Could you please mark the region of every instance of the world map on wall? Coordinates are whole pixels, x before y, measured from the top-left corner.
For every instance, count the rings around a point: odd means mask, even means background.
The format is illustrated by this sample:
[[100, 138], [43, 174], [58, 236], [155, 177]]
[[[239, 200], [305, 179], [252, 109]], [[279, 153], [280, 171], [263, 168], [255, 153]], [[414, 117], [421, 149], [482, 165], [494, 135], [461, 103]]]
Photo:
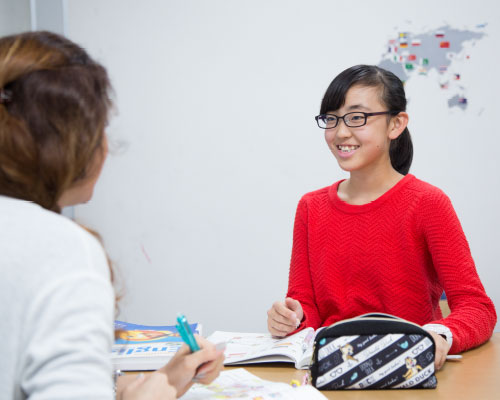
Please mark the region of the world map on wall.
[[459, 30], [446, 25], [437, 29], [417, 34], [401, 31], [387, 42], [387, 50], [383, 55], [378, 65], [379, 66], [392, 72], [404, 82], [408, 81], [417, 74], [426, 76], [435, 69], [438, 75], [438, 84], [445, 94], [449, 107], [458, 107], [465, 110], [468, 104], [467, 89], [461, 82], [461, 66], [470, 59], [470, 46], [466, 46], [466, 42], [475, 45], [476, 41], [480, 40], [487, 34], [483, 31], [487, 24], [476, 25], [476, 30]]

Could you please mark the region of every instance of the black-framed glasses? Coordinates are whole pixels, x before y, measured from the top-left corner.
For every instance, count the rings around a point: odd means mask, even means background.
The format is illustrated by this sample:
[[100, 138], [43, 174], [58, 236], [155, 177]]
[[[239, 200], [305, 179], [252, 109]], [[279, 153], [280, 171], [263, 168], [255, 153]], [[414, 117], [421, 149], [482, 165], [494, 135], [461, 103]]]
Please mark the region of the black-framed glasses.
[[337, 127], [340, 119], [344, 121], [345, 125], [349, 127], [360, 127], [365, 125], [369, 116], [381, 115], [388, 114], [393, 114], [395, 115], [399, 113], [399, 111], [384, 111], [382, 112], [374, 112], [370, 113], [360, 112], [353, 112], [347, 113], [343, 116], [339, 116], [332, 114], [321, 114], [316, 116], [315, 119], [319, 127], [323, 129], [329, 129]]

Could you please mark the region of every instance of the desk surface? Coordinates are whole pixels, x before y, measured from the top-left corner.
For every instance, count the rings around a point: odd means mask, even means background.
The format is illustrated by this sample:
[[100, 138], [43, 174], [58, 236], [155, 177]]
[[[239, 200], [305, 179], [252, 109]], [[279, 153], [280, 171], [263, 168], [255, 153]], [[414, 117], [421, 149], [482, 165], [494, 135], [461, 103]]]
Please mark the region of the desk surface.
[[[495, 333], [490, 341], [479, 347], [464, 353], [462, 359], [457, 361], [447, 361], [442, 369], [436, 373], [438, 384], [437, 389], [364, 391], [362, 390], [326, 391], [321, 392], [329, 399], [347, 399], [352, 400], [369, 398], [374, 400], [381, 399], [385, 400], [390, 399], [444, 399], [449, 400], [470, 399], [487, 400], [500, 398], [499, 392], [500, 380], [500, 333]], [[306, 371], [296, 369], [290, 364], [272, 363], [274, 364], [247, 365], [241, 366], [263, 379], [288, 383], [293, 379], [301, 380]], [[225, 367], [226, 370], [238, 367]]]

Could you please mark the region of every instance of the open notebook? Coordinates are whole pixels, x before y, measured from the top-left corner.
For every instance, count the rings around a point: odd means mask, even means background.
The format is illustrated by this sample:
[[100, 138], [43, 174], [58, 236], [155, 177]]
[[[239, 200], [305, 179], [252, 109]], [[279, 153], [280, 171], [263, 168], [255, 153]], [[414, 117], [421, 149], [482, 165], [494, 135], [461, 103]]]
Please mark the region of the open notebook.
[[243, 333], [216, 331], [211, 335], [207, 339], [214, 343], [226, 342], [225, 359], [224, 365], [230, 365], [273, 362], [287, 362], [294, 363], [297, 369], [308, 369], [312, 355], [315, 332], [313, 328], [308, 328], [289, 336], [281, 339], [273, 337], [268, 333]]

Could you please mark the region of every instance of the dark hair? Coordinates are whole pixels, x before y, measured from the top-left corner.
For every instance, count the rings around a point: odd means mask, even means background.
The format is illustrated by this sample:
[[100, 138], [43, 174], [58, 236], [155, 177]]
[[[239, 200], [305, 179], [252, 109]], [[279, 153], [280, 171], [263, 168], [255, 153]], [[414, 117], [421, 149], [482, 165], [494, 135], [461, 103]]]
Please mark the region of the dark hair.
[[110, 99], [111, 87], [106, 70], [89, 56], [84, 49], [67, 39], [54, 33], [41, 31], [24, 33], [0, 38], [0, 194], [34, 202], [49, 210], [60, 212], [58, 201], [63, 193], [77, 182], [86, 178], [96, 154], [103, 149], [104, 131], [112, 103]]
[[[344, 105], [347, 92], [352, 86], [357, 85], [371, 87], [380, 87], [380, 100], [384, 103], [388, 110], [400, 112], [405, 111], [407, 102], [402, 81], [396, 75], [391, 72], [376, 66], [370, 65], [357, 65], [343, 71], [332, 81], [324, 95], [321, 105], [320, 113], [323, 114], [340, 108]], [[391, 141], [389, 152], [391, 163], [394, 169], [405, 176], [408, 173], [413, 159], [413, 147], [411, 137], [408, 128], [406, 128], [399, 137]]]

